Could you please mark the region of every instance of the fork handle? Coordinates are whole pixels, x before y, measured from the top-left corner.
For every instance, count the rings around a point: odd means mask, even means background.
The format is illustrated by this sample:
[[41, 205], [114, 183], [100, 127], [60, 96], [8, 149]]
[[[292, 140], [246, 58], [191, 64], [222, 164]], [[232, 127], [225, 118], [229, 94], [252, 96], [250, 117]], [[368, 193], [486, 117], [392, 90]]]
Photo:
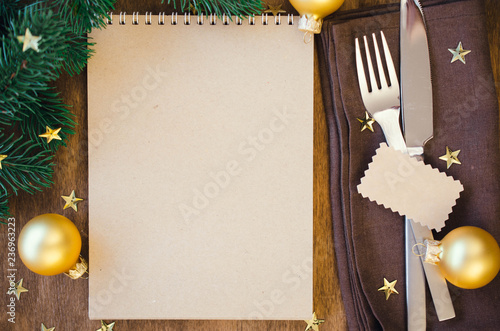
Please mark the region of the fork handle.
[[400, 107], [393, 107], [377, 112], [371, 116], [378, 122], [382, 129], [384, 133], [387, 142], [389, 146], [406, 154], [407, 150], [406, 144], [400, 127], [399, 115], [400, 113]]

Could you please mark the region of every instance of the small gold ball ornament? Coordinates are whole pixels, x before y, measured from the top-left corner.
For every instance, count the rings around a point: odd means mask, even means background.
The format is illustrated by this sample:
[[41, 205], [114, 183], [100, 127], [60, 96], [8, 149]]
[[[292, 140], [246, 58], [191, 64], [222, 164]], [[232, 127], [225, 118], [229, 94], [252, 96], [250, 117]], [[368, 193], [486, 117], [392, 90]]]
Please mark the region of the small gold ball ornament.
[[19, 236], [18, 245], [19, 254], [21, 259], [28, 269], [36, 273], [47, 276], [60, 274], [69, 270], [74, 266], [79, 259], [82, 243], [80, 234], [74, 223], [64, 216], [56, 214], [45, 214], [32, 218], [23, 228]]
[[290, 2], [293, 6], [300, 14], [299, 26], [299, 30], [306, 32], [306, 35], [314, 33], [318, 34], [321, 30], [323, 18], [329, 15], [335, 11], [343, 4], [344, 0], [290, 0]]
[[494, 279], [500, 270], [500, 248], [494, 237], [486, 231], [477, 227], [469, 226], [464, 226], [453, 230], [444, 237], [442, 241], [426, 241], [427, 247], [425, 262], [433, 261], [440, 269], [447, 280], [454, 285], [461, 288], [470, 289], [474, 289], [482, 287], [486, 285]]

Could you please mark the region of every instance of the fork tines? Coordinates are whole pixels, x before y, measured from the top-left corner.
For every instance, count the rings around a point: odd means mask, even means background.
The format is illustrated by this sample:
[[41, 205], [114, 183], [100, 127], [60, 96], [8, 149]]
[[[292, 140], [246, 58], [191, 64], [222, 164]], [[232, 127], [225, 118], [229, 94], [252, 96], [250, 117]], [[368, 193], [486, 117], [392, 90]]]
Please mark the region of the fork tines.
[[[384, 54], [390, 81], [388, 85], [382, 63], [379, 49], [375, 33], [372, 33], [373, 42], [378, 70], [378, 74], [380, 79], [381, 88], [378, 88], [378, 86], [372, 63], [368, 42], [366, 36], [363, 36], [365, 52], [367, 61], [368, 73], [372, 92], [376, 89], [382, 89], [395, 86], [399, 87], [398, 79], [394, 68], [394, 64], [390, 53], [384, 33], [381, 31], [381, 36]], [[358, 38], [355, 39], [356, 63], [359, 83], [362, 94], [366, 93], [370, 93], [366, 79], [359, 79], [362, 77], [366, 77], [364, 70]]]

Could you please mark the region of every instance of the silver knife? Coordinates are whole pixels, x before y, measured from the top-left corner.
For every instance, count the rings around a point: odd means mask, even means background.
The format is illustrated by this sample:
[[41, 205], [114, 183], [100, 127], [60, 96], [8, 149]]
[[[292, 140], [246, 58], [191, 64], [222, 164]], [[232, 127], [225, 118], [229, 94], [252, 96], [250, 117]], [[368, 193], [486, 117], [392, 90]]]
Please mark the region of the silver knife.
[[[403, 117], [403, 128], [409, 155], [423, 160], [423, 148], [425, 144], [433, 135], [433, 105], [431, 76], [427, 37], [422, 8], [418, 0], [401, 0], [401, 23], [400, 28], [401, 64], [401, 106]], [[438, 317], [440, 321], [456, 317], [446, 281], [436, 266], [422, 262], [421, 258], [413, 254], [412, 250], [415, 243], [423, 243], [423, 240], [433, 238], [432, 232], [427, 228], [409, 219], [405, 219], [406, 267], [408, 330], [426, 330], [425, 281], [422, 270], [424, 270]]]

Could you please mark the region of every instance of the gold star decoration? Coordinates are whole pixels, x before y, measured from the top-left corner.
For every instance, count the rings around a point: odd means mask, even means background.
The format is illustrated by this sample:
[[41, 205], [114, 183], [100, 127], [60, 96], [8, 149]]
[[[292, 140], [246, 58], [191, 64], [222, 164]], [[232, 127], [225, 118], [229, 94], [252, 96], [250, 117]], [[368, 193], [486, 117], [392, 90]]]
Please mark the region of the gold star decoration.
[[366, 110], [365, 113], [365, 117], [361, 119], [359, 118], [356, 119], [361, 123], [361, 132], [368, 128], [371, 132], [374, 132], [373, 125], [373, 124], [375, 121], [374, 119], [370, 117], [369, 113]]
[[191, 3], [189, 5], [189, 11], [194, 15], [198, 14], [197, 13], [196, 7]]
[[453, 57], [451, 61], [451, 63], [455, 62], [456, 60], [460, 60], [461, 62], [465, 64], [466, 63], [465, 59], [465, 55], [469, 54], [472, 51], [470, 50], [465, 50], [462, 48], [462, 44], [460, 41], [456, 49], [448, 49], [453, 55]]
[[84, 200], [80, 198], [76, 198], [74, 189], [69, 196], [61, 196], [65, 201], [66, 203], [63, 209], [66, 209], [70, 207], [77, 211], [77, 203], [81, 201], [83, 201]]
[[42, 322], [41, 327], [41, 331], [54, 331], [55, 329], [55, 327], [49, 328], [47, 328]]
[[393, 293], [399, 294], [397, 290], [396, 291], [395, 286], [397, 282], [397, 280], [395, 280], [392, 282], [388, 282], [386, 278], [384, 278], [384, 286], [378, 289], [378, 291], [383, 291], [385, 292], [386, 300], [388, 300], [389, 296]]
[[274, 17], [275, 16], [276, 16], [280, 13], [286, 13], [286, 11], [281, 9], [282, 5], [282, 4], [276, 6], [272, 5], [268, 5], [268, 9], [262, 12], [265, 13], [272, 13]]
[[325, 320], [323, 319], [317, 319], [316, 313], [314, 312], [311, 320], [304, 320], [307, 324], [305, 331], [313, 330], [315, 331], [319, 331], [319, 324], [321, 324], [325, 322]]
[[112, 331], [115, 324], [115, 322], [110, 323], [112, 324], [107, 324], [103, 321], [101, 319], [101, 328], [95, 331]]
[[23, 279], [21, 279], [16, 283], [11, 282], [11, 287], [9, 287], [7, 294], [10, 295], [14, 294], [19, 301], [20, 299], [20, 294], [24, 292], [28, 292], [28, 289], [27, 289], [22, 286], [23, 282]]
[[449, 169], [450, 168], [452, 164], [458, 164], [460, 165], [461, 163], [458, 158], [458, 154], [460, 153], [460, 150], [455, 151], [451, 151], [447, 145], [446, 148], [446, 154], [442, 156], [439, 157], [440, 160], [446, 161], [447, 165], [447, 169]]
[[25, 35], [23, 36], [18, 36], [17, 39], [21, 42], [23, 43], [23, 52], [31, 48], [37, 52], [39, 52], [38, 45], [38, 44], [42, 37], [40, 36], [33, 36], [30, 31], [29, 28], [26, 28]]
[[46, 133], [38, 135], [40, 136], [38, 137], [47, 138], [47, 143], [50, 143], [53, 139], [60, 140], [61, 140], [61, 138], [58, 134], [61, 129], [62, 128], [52, 129], [50, 127], [46, 126]]
[[0, 169], [2, 169], [2, 165], [1, 162], [6, 158], [7, 158], [8, 155], [0, 155]]

